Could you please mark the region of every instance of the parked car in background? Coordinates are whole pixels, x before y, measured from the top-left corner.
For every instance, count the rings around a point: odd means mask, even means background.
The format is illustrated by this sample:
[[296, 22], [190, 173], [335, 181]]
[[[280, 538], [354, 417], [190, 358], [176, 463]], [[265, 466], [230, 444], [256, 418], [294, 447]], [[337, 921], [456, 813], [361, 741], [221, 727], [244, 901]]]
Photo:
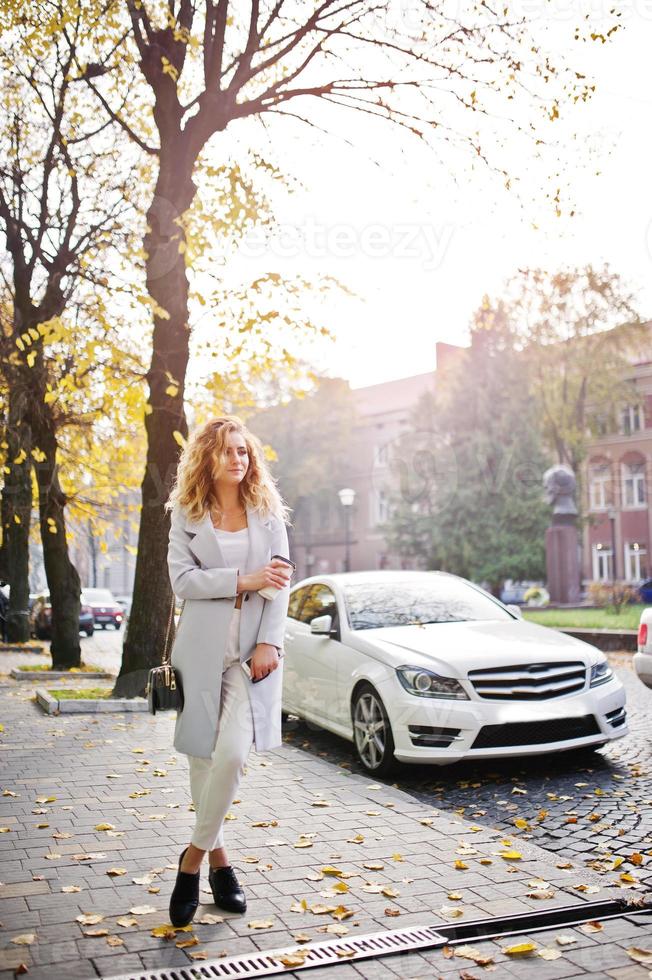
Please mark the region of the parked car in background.
[[642, 583], [639, 587], [639, 593], [641, 601], [647, 604], [652, 604], [652, 579], [648, 579]]
[[123, 608], [118, 602], [110, 590], [103, 588], [83, 588], [81, 595], [83, 604], [88, 606], [92, 609], [95, 625], [103, 629], [110, 625], [119, 631], [125, 619], [125, 613]]
[[[30, 611], [30, 634], [41, 640], [51, 639], [51, 607], [49, 590], [29, 597], [31, 602]], [[82, 602], [80, 610], [79, 625], [79, 631], [85, 633], [87, 637], [92, 637], [94, 632], [94, 619], [91, 607], [84, 603], [82, 592]]]
[[123, 610], [124, 614], [124, 622], [126, 623], [129, 619], [132, 603], [132, 595], [119, 595], [115, 597], [117, 602]]
[[504, 584], [500, 594], [500, 600], [506, 604], [525, 604], [525, 593], [531, 588], [535, 586], [541, 586], [542, 583], [531, 581], [514, 581], [508, 578]]
[[381, 570], [316, 576], [300, 581], [291, 591], [286, 627], [282, 707], [285, 715], [292, 713], [352, 741], [361, 764], [369, 774], [387, 774], [399, 762], [445, 765], [462, 759], [529, 756], [579, 748], [597, 748], [627, 733], [625, 691], [601, 651], [587, 643], [551, 629], [523, 620], [517, 607], [511, 609], [471, 582], [445, 572]]
[[634, 668], [641, 681], [648, 687], [652, 689], [652, 607], [642, 610], [639, 627], [637, 646], [637, 652], [634, 656]]

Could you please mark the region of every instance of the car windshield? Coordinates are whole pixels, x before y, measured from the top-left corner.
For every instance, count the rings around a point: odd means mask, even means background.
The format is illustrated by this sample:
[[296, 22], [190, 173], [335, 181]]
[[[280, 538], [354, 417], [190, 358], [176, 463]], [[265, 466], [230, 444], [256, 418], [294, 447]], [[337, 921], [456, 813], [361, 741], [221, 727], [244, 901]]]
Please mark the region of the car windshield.
[[414, 624], [443, 623], [466, 621], [509, 620], [513, 618], [509, 612], [492, 599], [465, 582], [452, 577], [434, 573], [430, 576], [410, 581], [397, 579], [380, 582], [352, 583], [344, 586], [343, 591], [351, 628], [357, 630], [390, 627]]
[[82, 590], [82, 600], [88, 603], [115, 604], [115, 600], [110, 590], [106, 589], [89, 588]]

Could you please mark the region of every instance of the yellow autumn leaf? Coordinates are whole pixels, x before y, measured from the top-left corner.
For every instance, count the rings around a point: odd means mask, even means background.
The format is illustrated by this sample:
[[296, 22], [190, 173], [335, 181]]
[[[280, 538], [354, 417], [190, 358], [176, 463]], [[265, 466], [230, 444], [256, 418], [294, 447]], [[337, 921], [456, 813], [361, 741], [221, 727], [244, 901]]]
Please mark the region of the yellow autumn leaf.
[[274, 924], [274, 919], [253, 919], [247, 923], [250, 929], [271, 929]]
[[468, 865], [461, 860], [457, 859], [454, 863], [454, 868], [460, 870], [464, 870], [468, 869]]
[[508, 860], [517, 860], [523, 858], [520, 852], [512, 850], [508, 850], [510, 851], [501, 852], [500, 855], [503, 859]]
[[525, 942], [501, 949], [507, 955], [514, 956], [529, 955], [537, 950], [537, 944], [530, 942]]

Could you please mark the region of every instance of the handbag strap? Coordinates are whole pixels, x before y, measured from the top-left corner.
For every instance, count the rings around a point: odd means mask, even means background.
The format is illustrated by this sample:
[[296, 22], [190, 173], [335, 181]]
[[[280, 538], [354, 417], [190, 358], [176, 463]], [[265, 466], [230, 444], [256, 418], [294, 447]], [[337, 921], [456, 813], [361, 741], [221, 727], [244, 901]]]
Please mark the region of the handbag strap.
[[[162, 664], [170, 663], [171, 647], [169, 642], [170, 636], [172, 630], [174, 613], [176, 602], [175, 594], [173, 592], [165, 637]], [[185, 604], [185, 598], [182, 603], [181, 612]]]

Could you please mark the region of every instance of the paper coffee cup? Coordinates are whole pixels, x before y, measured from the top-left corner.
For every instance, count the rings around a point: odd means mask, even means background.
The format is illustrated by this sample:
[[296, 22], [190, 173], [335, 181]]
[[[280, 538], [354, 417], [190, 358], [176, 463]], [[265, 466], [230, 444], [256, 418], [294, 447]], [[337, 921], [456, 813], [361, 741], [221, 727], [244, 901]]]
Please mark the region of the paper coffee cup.
[[[271, 600], [275, 599], [278, 594], [282, 589], [271, 585], [257, 591], [259, 595], [266, 599]], [[283, 556], [277, 555], [273, 555], [270, 560], [278, 559], [288, 565], [293, 571], [296, 569], [296, 565], [289, 559]]]

